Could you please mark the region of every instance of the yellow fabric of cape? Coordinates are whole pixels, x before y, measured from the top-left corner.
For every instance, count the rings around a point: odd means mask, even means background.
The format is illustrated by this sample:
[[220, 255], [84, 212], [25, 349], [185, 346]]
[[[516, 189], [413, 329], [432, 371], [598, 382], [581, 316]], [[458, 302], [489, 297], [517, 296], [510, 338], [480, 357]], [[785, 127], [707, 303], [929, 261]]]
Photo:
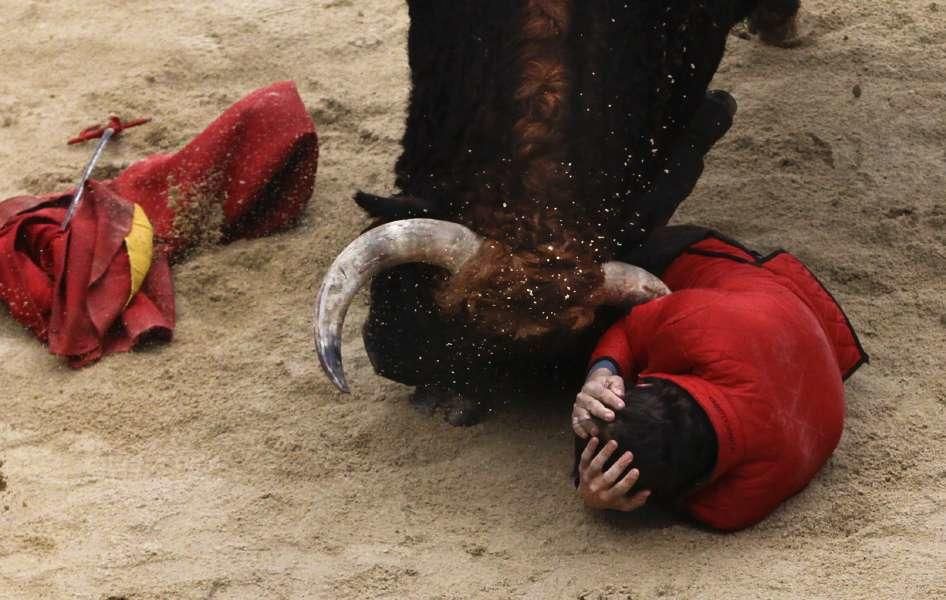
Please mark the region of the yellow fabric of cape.
[[130, 303], [132, 299], [140, 289], [149, 271], [153, 256], [153, 226], [144, 211], [139, 205], [135, 203], [131, 228], [125, 239], [125, 245], [129, 257], [131, 277], [129, 298], [127, 302]]

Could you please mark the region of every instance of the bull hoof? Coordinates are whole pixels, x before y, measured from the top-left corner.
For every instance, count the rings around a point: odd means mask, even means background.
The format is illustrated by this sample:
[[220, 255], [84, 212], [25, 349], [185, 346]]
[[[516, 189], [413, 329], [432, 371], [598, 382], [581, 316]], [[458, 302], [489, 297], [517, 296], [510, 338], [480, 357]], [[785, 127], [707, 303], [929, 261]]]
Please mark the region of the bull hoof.
[[445, 390], [431, 386], [420, 386], [415, 389], [410, 398], [411, 405], [420, 412], [427, 415], [432, 415], [441, 404], [443, 399], [447, 393]]
[[478, 424], [486, 413], [485, 406], [478, 400], [465, 395], [457, 394], [446, 389], [433, 386], [421, 386], [416, 388], [410, 398], [411, 403], [414, 408], [426, 415], [432, 415], [440, 410], [444, 411], [445, 418], [452, 426], [470, 426]]
[[749, 20], [749, 31], [758, 35], [758, 39], [765, 44], [783, 48], [793, 48], [801, 46], [806, 42], [807, 36], [804, 32], [798, 13], [787, 18], [769, 13], [763, 9], [758, 9]]
[[485, 415], [485, 411], [483, 403], [477, 400], [462, 396], [455, 396], [451, 405], [446, 408], [445, 418], [451, 425], [461, 427], [466, 427], [475, 425], [479, 423]]

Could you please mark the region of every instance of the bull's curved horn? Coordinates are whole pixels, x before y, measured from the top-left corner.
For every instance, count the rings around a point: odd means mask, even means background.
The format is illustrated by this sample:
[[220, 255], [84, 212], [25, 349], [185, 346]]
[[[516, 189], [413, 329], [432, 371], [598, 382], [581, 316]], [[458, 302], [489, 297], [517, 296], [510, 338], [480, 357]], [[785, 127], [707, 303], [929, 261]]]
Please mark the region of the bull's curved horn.
[[660, 279], [642, 268], [618, 261], [614, 261], [603, 264], [602, 268], [604, 272], [604, 282], [599, 291], [598, 299], [601, 305], [626, 306], [638, 304], [669, 294], [670, 290]]
[[316, 301], [314, 323], [315, 346], [322, 368], [334, 384], [343, 392], [349, 392], [342, 365], [340, 342], [343, 322], [351, 301], [360, 288], [381, 271], [406, 263], [427, 263], [445, 268], [455, 273], [478, 252], [483, 242], [482, 238], [466, 227], [452, 222], [419, 218], [396, 221], [370, 230], [355, 240], [340, 253], [325, 275]]

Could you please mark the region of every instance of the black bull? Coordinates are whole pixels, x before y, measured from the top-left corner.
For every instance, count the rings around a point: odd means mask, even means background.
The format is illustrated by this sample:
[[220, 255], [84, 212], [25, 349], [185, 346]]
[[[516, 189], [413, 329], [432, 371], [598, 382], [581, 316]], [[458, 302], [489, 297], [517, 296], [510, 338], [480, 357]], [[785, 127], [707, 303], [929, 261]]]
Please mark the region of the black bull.
[[[602, 229], [605, 241], [588, 254], [596, 261], [617, 260], [635, 264], [646, 260], [644, 244], [692, 190], [703, 168], [703, 156], [730, 126], [735, 106], [728, 94], [706, 92], [719, 64], [731, 26], [750, 16], [768, 31], [784, 30], [798, 9], [798, 0], [671, 0], [664, 2], [549, 0], [480, 0], [474, 1], [408, 0], [411, 21], [409, 44], [412, 90], [402, 153], [396, 167], [398, 194], [391, 199], [360, 193], [355, 199], [378, 224], [422, 216], [459, 223], [515, 252], [532, 251], [537, 239], [550, 239], [549, 251], [563, 254], [561, 238]], [[618, 314], [614, 308], [596, 308], [591, 326], [553, 328], [539, 336], [518, 336], [483, 327], [463, 311], [445, 311], [438, 291], [450, 284], [444, 270], [424, 264], [403, 264], [379, 274], [371, 283], [370, 313], [364, 328], [364, 342], [377, 373], [402, 383], [480, 397], [539, 381], [541, 386], [572, 385], [584, 369], [583, 360], [597, 336]], [[538, 64], [551, 55], [565, 67], [553, 75], [563, 108], [539, 104], [552, 118], [537, 128], [546, 134], [545, 145], [521, 141], [536, 129], [523, 115], [523, 74], [531, 64], [528, 51], [536, 51]], [[548, 12], [558, 46], [529, 48], [529, 14]], [[537, 184], [510, 180], [536, 178], [529, 164], [542, 159], [543, 151], [553, 165]], [[537, 190], [553, 198], [537, 210], [534, 205]], [[550, 214], [541, 236], [527, 230]]]

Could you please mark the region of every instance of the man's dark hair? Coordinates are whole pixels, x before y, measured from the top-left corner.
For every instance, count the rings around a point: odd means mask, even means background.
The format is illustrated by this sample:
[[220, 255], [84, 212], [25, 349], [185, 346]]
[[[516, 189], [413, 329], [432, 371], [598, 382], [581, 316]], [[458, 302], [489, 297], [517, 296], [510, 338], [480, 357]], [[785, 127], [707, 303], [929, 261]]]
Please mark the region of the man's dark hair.
[[[627, 450], [634, 454], [632, 466], [641, 472], [634, 491], [650, 489], [655, 499], [673, 502], [710, 474], [715, 465], [717, 454], [717, 441], [714, 429], [705, 413], [687, 392], [677, 385], [666, 380], [652, 379], [641, 382], [649, 385], [632, 387], [626, 391], [624, 410], [616, 411], [616, 419], [612, 423], [596, 420], [601, 448], [609, 440], [617, 441], [618, 447], [606, 464], [606, 470]], [[587, 441], [576, 437], [576, 477], [578, 461]]]

